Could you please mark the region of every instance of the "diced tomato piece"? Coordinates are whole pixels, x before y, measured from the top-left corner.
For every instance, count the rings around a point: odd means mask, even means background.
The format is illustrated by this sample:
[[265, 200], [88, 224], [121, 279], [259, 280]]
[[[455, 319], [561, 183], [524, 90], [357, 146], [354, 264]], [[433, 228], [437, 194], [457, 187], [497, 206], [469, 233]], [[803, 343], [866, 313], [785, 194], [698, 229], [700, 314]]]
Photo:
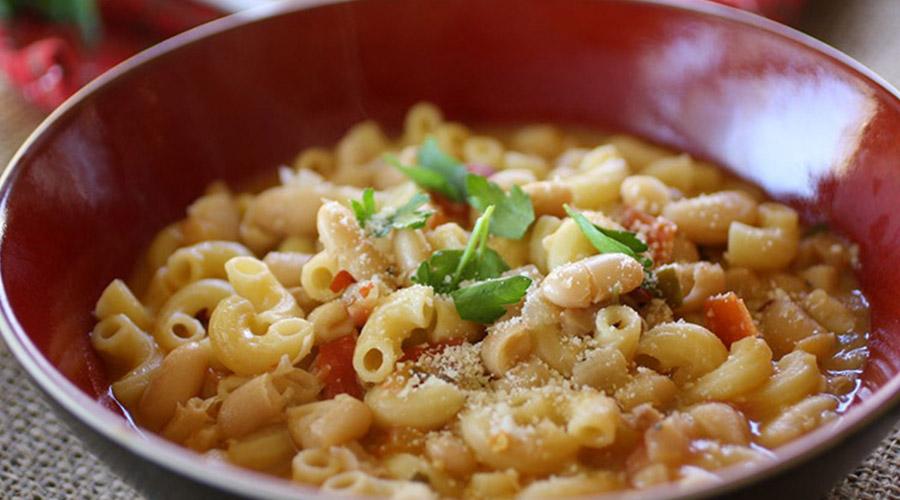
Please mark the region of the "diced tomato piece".
[[363, 394], [362, 388], [359, 383], [352, 362], [357, 340], [356, 336], [351, 334], [339, 338], [320, 345], [318, 353], [313, 363], [313, 371], [323, 384], [323, 398], [330, 399], [337, 395], [345, 393], [357, 398], [362, 398]]
[[436, 214], [429, 219], [438, 219], [443, 218], [443, 222], [456, 222], [463, 226], [468, 226], [469, 206], [466, 202], [457, 202], [449, 199], [439, 193], [431, 192], [430, 197], [438, 209]]
[[360, 294], [363, 298], [367, 298], [369, 293], [374, 289], [375, 285], [373, 281], [369, 281], [360, 286], [359, 291]]
[[461, 338], [454, 338], [434, 343], [426, 343], [420, 344], [404, 349], [404, 354], [400, 359], [400, 361], [415, 361], [425, 354], [438, 354], [448, 347], [452, 346], [461, 345], [465, 340]]
[[467, 164], [465, 167], [468, 171], [474, 174], [484, 177], [489, 177], [497, 171], [492, 167], [487, 165], [477, 164]]
[[639, 233], [643, 235], [651, 252], [652, 259], [656, 265], [664, 264], [671, 262], [675, 238], [677, 231], [677, 225], [662, 216], [656, 217], [631, 207], [626, 207], [622, 223], [628, 230]]
[[733, 343], [743, 338], [757, 335], [757, 331], [750, 314], [742, 299], [733, 292], [729, 292], [707, 298], [704, 304], [704, 312], [708, 328], [722, 340], [728, 348]]
[[338, 293], [342, 291], [352, 284], [356, 282], [356, 279], [349, 272], [345, 270], [340, 270], [334, 277], [330, 285], [331, 291]]

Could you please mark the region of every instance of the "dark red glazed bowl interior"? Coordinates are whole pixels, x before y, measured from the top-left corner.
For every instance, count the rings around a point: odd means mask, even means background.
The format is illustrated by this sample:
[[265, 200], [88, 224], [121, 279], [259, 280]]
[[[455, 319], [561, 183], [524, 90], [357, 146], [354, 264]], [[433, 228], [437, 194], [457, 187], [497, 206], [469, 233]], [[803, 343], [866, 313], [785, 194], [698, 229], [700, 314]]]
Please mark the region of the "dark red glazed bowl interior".
[[[7, 342], [44, 389], [87, 412], [103, 413], [83, 395], [103, 402], [108, 382], [88, 343], [92, 308], [101, 290], [113, 278], [125, 276], [156, 230], [183, 216], [185, 207], [213, 180], [240, 181], [290, 160], [302, 147], [332, 143], [354, 122], [371, 117], [396, 128], [409, 105], [424, 99], [438, 104], [451, 119], [468, 123], [558, 122], [632, 133], [718, 163], [763, 186], [772, 195], [802, 208], [810, 221], [827, 221], [861, 246], [861, 281], [872, 306], [871, 354], [856, 407], [837, 427], [802, 439], [777, 452], [782, 460], [800, 459], [894, 405], [900, 384], [900, 213], [900, 102], [895, 92], [845, 56], [770, 22], [704, 3], [691, 10], [662, 2], [505, 0], [391, 1], [367, 0], [300, 10], [293, 4], [215, 22], [148, 51], [88, 87], [49, 119], [15, 158], [4, 179], [0, 257]], [[151, 439], [148, 445], [172, 458], [176, 453]], [[83, 392], [78, 395], [58, 374]]]

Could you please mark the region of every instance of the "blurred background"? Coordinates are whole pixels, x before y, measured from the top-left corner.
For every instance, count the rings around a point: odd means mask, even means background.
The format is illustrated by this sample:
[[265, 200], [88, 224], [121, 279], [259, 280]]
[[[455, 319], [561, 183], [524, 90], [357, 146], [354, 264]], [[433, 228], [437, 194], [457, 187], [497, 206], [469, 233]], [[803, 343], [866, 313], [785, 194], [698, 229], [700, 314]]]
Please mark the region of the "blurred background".
[[[281, 0], [0, 0], [0, 170], [42, 119], [80, 87], [130, 55], [185, 30], [235, 11], [264, 6]], [[40, 396], [27, 384], [10, 382], [6, 387], [16, 387], [14, 394], [0, 393], [0, 431], [5, 459], [0, 461], [0, 497], [19, 498], [135, 498], [135, 493], [82, 448], [77, 438], [54, 418]], [[715, 0], [719, 3], [760, 14], [794, 27], [828, 43], [862, 62], [895, 86], [900, 86], [900, 0]], [[896, 485], [900, 453], [900, 428], [855, 472], [842, 480], [827, 498], [900, 498], [900, 486]], [[26, 379], [0, 342], [0, 378], [13, 382]], [[692, 3], [704, 0], [683, 0]]]
[[[282, 0], [0, 0], [0, 167], [4, 166], [14, 151], [42, 118], [83, 85], [122, 60], [147, 47], [195, 26], [233, 12], [268, 5]], [[719, 3], [753, 12], [795, 27], [840, 49], [864, 63], [895, 85], [900, 83], [900, 0], [714, 0]]]

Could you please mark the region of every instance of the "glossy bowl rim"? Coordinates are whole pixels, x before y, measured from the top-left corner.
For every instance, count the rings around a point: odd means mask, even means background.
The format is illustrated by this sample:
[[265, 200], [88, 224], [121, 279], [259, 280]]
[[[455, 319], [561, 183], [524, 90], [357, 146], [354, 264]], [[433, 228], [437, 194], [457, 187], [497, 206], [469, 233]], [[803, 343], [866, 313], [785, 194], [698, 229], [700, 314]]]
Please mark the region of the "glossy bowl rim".
[[[13, 355], [39, 389], [67, 412], [98, 434], [129, 452], [183, 477], [229, 493], [252, 497], [281, 498], [326, 498], [319, 490], [229, 465], [220, 466], [200, 458], [195, 453], [149, 433], [143, 433], [84, 393], [61, 374], [40, 352], [19, 323], [9, 302], [2, 274], [0, 269], [0, 334]], [[896, 407], [900, 401], [900, 372], [866, 399], [859, 402], [833, 424], [823, 426], [773, 451], [774, 459], [746, 467], [732, 467], [715, 474], [719, 479], [709, 483], [688, 485], [669, 483], [645, 490], [623, 493], [629, 498], [694, 498], [723, 494], [763, 480], [821, 454], [857, 433], [860, 429]], [[94, 95], [135, 69], [177, 50], [215, 35], [274, 17], [317, 7], [361, 0], [291, 0], [261, 6], [212, 21], [172, 37], [133, 56], [101, 75], [78, 91], [44, 119], [19, 148], [0, 177], [0, 245], [4, 240], [9, 195], [26, 155], [45, 138], [46, 132], [61, 123]], [[748, 12], [701, 0], [591, 0], [612, 3], [628, 3], [673, 9], [724, 22], [734, 22], [802, 46], [855, 73], [859, 79], [886, 92], [900, 109], [900, 92], [876, 73], [854, 59], [821, 41], [792, 28]], [[217, 470], [227, 470], [228, 474], [215, 476], [211, 473]]]

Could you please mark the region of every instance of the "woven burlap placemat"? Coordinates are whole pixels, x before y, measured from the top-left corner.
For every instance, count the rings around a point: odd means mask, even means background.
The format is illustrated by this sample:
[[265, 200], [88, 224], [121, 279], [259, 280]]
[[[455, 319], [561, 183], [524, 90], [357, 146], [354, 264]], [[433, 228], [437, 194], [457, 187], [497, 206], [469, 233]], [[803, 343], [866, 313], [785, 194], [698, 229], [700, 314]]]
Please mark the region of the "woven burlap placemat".
[[[0, 341], [0, 498], [28, 498], [129, 499], [142, 498], [135, 491], [87, 450], [78, 438], [59, 420]], [[825, 2], [833, 7], [823, 19], [813, 21], [809, 28], [816, 35], [827, 38], [853, 55], [869, 63], [893, 81], [900, 81], [900, 58], [896, 58], [900, 37], [894, 28], [900, 20], [897, 0], [841, 2], [830, 0]], [[826, 499], [900, 499], [900, 426], [896, 426], [891, 435], [852, 473], [843, 479], [826, 495]], [[0, 169], [4, 166], [11, 155], [42, 118], [41, 114], [23, 103], [0, 79]], [[872, 36], [871, 23], [860, 29], [861, 22], [869, 20], [884, 29], [874, 29], [879, 36]], [[878, 48], [892, 46], [894, 57], [886, 57]]]

